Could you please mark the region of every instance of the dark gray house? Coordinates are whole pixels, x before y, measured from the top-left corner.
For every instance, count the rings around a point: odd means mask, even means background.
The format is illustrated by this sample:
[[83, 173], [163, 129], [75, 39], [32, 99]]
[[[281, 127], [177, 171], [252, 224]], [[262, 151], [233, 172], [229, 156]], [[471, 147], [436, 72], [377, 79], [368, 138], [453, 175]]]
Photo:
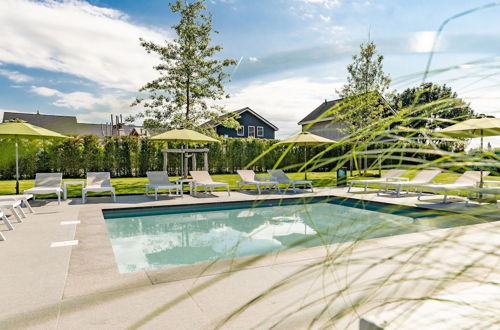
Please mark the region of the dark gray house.
[[75, 116], [54, 115], [35, 113], [8, 112], [4, 112], [3, 121], [19, 119], [33, 125], [48, 129], [66, 135], [96, 135], [101, 138], [108, 136], [137, 136], [142, 137], [150, 135], [142, 126], [127, 125], [123, 124], [117, 115], [113, 124], [107, 124], [79, 123]]
[[[344, 100], [342, 98], [329, 101], [326, 100], [310, 113], [297, 123], [302, 126], [302, 131], [306, 131], [332, 140], [338, 141], [345, 137], [345, 132], [342, 131], [342, 127], [343, 123], [338, 121], [333, 115], [329, 113], [331, 109], [335, 107], [338, 103]], [[396, 113], [387, 101], [380, 95], [379, 101], [389, 113]]]
[[204, 125], [214, 128], [217, 134], [222, 136], [234, 138], [244, 138], [251, 137], [267, 139], [275, 139], [275, 133], [279, 128], [248, 107], [228, 113], [224, 116], [232, 116], [236, 115], [240, 117], [236, 119], [240, 125], [239, 129], [228, 128], [216, 123], [212, 122], [205, 123]]

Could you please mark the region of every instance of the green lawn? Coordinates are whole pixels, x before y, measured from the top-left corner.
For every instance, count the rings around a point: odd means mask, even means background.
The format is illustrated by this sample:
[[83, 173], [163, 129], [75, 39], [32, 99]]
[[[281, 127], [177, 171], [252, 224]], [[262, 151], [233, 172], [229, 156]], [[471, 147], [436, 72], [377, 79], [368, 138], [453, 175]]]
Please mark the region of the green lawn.
[[[111, 181], [116, 190], [117, 195], [144, 194], [145, 185], [147, 182], [147, 178], [113, 178]], [[313, 180], [313, 186], [318, 187], [332, 186], [336, 185], [336, 178], [335, 173], [314, 172], [308, 174], [308, 179]], [[237, 174], [223, 174], [221, 175], [212, 175], [213, 181], [225, 182], [229, 184], [231, 190], [237, 190], [236, 182], [240, 179]], [[5, 180], [0, 182], [0, 195], [15, 194], [15, 180]], [[460, 174], [442, 173], [434, 180], [439, 183], [452, 183]], [[81, 186], [69, 186], [68, 193], [68, 197], [81, 197]], [[20, 180], [20, 191], [31, 188], [34, 184], [34, 180]], [[288, 173], [289, 177], [293, 179], [304, 179], [304, 173]], [[409, 171], [404, 175], [410, 178], [415, 175], [416, 171]], [[368, 173], [370, 177], [376, 176], [379, 172], [373, 171]], [[68, 178], [63, 181], [82, 180], [84, 179], [72, 179]], [[354, 178], [359, 179], [365, 178], [354, 175]], [[89, 193], [89, 196], [94, 196], [99, 194]], [[171, 177], [172, 181], [179, 177]], [[494, 178], [488, 178], [489, 180]]]

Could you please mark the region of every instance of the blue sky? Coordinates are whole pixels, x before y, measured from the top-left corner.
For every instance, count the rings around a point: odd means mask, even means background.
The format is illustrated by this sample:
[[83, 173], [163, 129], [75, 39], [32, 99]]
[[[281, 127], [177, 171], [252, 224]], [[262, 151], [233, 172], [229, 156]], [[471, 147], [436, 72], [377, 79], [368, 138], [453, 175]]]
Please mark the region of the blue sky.
[[[278, 137], [284, 137], [300, 130], [296, 123], [325, 99], [336, 98], [336, 91], [346, 80], [346, 67], [361, 42], [369, 37], [377, 43], [380, 53], [385, 56], [384, 69], [393, 79], [392, 89], [400, 90], [420, 83], [437, 27], [447, 18], [462, 11], [493, 2], [482, 1], [442, 0], [438, 1], [338, 0], [207, 0], [207, 6], [214, 16], [214, 26], [221, 34], [214, 36], [214, 41], [224, 46], [221, 57], [230, 57], [241, 61], [226, 89], [232, 96], [225, 104], [230, 111], [249, 106], [280, 127]], [[54, 1], [2, 0], [0, 7], [0, 110], [77, 115], [81, 122], [105, 122], [111, 114], [129, 114], [137, 111], [128, 106], [141, 85], [156, 76], [152, 68], [157, 60], [139, 47], [138, 37], [159, 41], [174, 38], [170, 26], [176, 23], [177, 17], [170, 13], [166, 0], [126, 0]], [[500, 116], [499, 72], [500, 54], [500, 5], [450, 21], [438, 41], [438, 51], [434, 57], [432, 69], [448, 69], [431, 75], [428, 80], [449, 84], [479, 112]]]

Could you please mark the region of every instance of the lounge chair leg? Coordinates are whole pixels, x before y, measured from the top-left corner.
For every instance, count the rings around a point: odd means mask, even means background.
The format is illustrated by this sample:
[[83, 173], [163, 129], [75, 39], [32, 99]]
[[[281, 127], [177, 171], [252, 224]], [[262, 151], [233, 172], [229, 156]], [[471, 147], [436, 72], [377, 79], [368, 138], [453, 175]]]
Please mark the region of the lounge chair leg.
[[365, 184], [364, 191], [365, 193], [367, 190], [368, 184]]
[[4, 223], [7, 227], [9, 230], [13, 230], [14, 229], [12, 225], [9, 221], [7, 217], [3, 214], [2, 215], [2, 219]]
[[352, 187], [353, 183], [351, 182], [348, 187], [347, 193], [348, 191], [349, 193]]
[[155, 200], [158, 200], [158, 188], [155, 188]]
[[227, 188], [228, 196], [230, 196], [230, 192], [229, 187], [228, 185]]
[[402, 187], [400, 185], [397, 189], [396, 196], [399, 197], [400, 197], [400, 195]]
[[0, 232], [0, 241], [5, 241], [6, 239], [4, 235]]
[[27, 209], [28, 209], [30, 213], [34, 213], [34, 211], [31, 206], [27, 200], [28, 199], [22, 201], [22, 202]]
[[258, 194], [259, 194], [260, 196], [261, 192], [260, 186], [257, 185]]
[[11, 208], [11, 211], [13, 215], [16, 219], [18, 223], [22, 223], [23, 222], [21, 218], [15, 209], [16, 208]]
[[22, 209], [20, 205], [16, 208], [18, 208], [19, 214], [20, 214], [22, 218], [26, 218], [26, 215]]
[[57, 192], [58, 201], [58, 205], [62, 204], [61, 203], [61, 199], [60, 192]]
[[447, 203], [447, 196], [448, 192], [449, 191], [445, 190], [443, 199], [443, 203]]

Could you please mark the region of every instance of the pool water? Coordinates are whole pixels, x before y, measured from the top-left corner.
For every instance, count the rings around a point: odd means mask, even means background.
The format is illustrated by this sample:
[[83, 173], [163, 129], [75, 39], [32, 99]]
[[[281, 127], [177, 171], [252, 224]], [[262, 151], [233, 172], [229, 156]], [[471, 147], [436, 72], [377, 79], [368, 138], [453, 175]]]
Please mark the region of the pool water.
[[109, 235], [119, 271], [123, 273], [152, 270], [223, 259], [264, 254], [277, 251], [318, 246], [428, 230], [441, 227], [448, 227], [452, 223], [457, 224], [456, 216], [448, 217], [448, 221], [442, 221], [442, 214], [432, 213], [423, 214], [422, 210], [403, 208], [388, 209], [384, 206], [371, 203], [357, 203], [342, 201], [310, 201], [296, 200], [288, 203], [270, 201], [256, 205], [246, 203], [211, 205], [201, 205], [127, 210], [127, 209], [104, 211]]

